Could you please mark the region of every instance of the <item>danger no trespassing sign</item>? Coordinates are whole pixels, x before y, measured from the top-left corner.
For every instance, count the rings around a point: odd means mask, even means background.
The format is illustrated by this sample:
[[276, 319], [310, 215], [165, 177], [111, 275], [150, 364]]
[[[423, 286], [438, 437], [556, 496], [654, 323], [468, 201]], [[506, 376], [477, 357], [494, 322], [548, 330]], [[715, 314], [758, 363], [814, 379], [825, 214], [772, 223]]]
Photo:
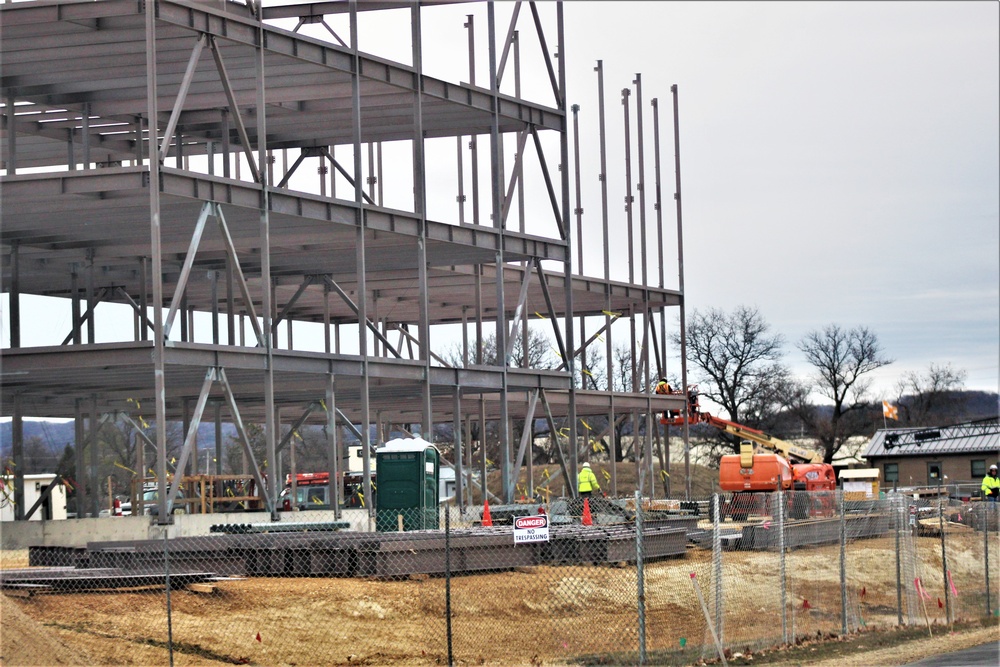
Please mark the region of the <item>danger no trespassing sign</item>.
[[515, 544], [549, 541], [548, 515], [542, 515], [519, 517], [514, 518], [514, 540]]

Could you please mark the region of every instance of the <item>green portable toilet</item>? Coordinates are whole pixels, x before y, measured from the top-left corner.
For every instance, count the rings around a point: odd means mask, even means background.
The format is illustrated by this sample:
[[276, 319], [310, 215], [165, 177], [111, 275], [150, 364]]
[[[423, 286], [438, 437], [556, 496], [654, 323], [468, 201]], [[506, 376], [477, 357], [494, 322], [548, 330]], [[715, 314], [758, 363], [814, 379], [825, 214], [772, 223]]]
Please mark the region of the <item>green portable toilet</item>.
[[439, 452], [432, 444], [419, 438], [392, 440], [376, 451], [378, 493], [376, 501], [376, 529], [380, 532], [398, 531], [402, 524], [403, 531], [439, 528], [438, 494], [439, 478]]

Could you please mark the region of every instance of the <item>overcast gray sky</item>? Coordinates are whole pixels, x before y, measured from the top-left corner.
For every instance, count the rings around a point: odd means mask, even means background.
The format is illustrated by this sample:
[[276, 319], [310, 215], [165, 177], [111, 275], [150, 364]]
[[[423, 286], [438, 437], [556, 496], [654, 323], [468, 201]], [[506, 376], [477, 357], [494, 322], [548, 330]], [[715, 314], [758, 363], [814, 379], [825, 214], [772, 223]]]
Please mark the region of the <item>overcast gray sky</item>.
[[[888, 392], [903, 372], [949, 362], [968, 372], [967, 387], [997, 391], [1000, 350], [1000, 92], [998, 2], [570, 2], [565, 10], [572, 100], [581, 104], [581, 133], [586, 113], [596, 117], [596, 76], [586, 62], [604, 59], [608, 126], [622, 127], [620, 92], [641, 71], [645, 106], [653, 95], [661, 99], [661, 134], [670, 130], [670, 84], [679, 86], [686, 285], [689, 308], [730, 310], [740, 304], [754, 305], [789, 342], [787, 361], [800, 374], [808, 371], [793, 344], [808, 331], [832, 323], [872, 327], [896, 362], [880, 373], [877, 386]], [[672, 176], [664, 175], [664, 205], [672, 209]], [[672, 141], [661, 136], [663, 160], [672, 163]], [[612, 212], [622, 211], [622, 189], [612, 199]], [[600, 201], [591, 199], [584, 209], [597, 214]], [[623, 182], [623, 163], [608, 157]]]
[[[896, 363], [878, 372], [875, 397], [890, 397], [901, 374], [948, 362], [968, 372], [967, 387], [995, 391], [1000, 383], [1000, 159], [1000, 5], [996, 2], [698, 2], [569, 2], [565, 4], [569, 102], [580, 105], [586, 273], [602, 275], [595, 61], [604, 61], [608, 146], [609, 209], [613, 231], [613, 279], [627, 277], [623, 236], [624, 165], [621, 91], [642, 73], [646, 155], [647, 216], [652, 220], [653, 165], [651, 99], [659, 98], [664, 219], [668, 229], [666, 286], [677, 287], [673, 199], [671, 84], [679, 85], [687, 301], [689, 309], [756, 307], [788, 343], [786, 361], [800, 377], [810, 371], [794, 344], [807, 332], [829, 324], [870, 326]], [[487, 85], [485, 4], [478, 3], [425, 10], [422, 22], [425, 72], [454, 81], [468, 81], [464, 14], [476, 16], [478, 85]], [[410, 57], [408, 10], [364, 14], [360, 31], [361, 49], [406, 62]], [[430, 142], [428, 170], [432, 218], [451, 222], [455, 218], [454, 139]], [[526, 6], [519, 21], [525, 95], [551, 105], [552, 97]], [[52, 310], [39, 313], [37, 337], [68, 332], [69, 314]], [[529, 178], [529, 209], [550, 215], [537, 175]], [[386, 145], [387, 168], [409, 160], [409, 147]], [[411, 187], [387, 174], [387, 206], [398, 193], [411, 197]], [[503, 36], [514, 3], [497, 3], [498, 33]], [[554, 17], [555, 3], [538, 3], [544, 20]], [[329, 22], [347, 38], [345, 17], [329, 17]], [[633, 163], [636, 157], [635, 94], [632, 98]], [[311, 34], [329, 36], [321, 26], [313, 25]], [[552, 51], [556, 35], [546, 34]]]

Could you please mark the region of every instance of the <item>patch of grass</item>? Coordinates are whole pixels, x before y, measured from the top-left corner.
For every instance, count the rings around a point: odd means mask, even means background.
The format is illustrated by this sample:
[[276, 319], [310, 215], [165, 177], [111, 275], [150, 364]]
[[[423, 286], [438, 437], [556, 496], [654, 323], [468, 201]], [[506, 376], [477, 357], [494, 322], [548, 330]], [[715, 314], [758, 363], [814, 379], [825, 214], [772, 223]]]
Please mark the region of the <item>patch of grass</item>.
[[[729, 665], [764, 665], [776, 663], [801, 662], [803, 664], [810, 662], [865, 653], [878, 649], [898, 646], [914, 640], [929, 638], [926, 626], [918, 625], [899, 628], [881, 628], [869, 629], [847, 635], [823, 635], [822, 637], [801, 639], [794, 645], [740, 655], [739, 657], [726, 657]], [[941, 625], [932, 626], [935, 632], [971, 630], [998, 625], [999, 618], [984, 618], [979, 620], [959, 622], [954, 623], [951, 628]]]
[[[900, 628], [869, 629], [843, 636], [828, 633], [806, 638], [801, 638], [793, 645], [762, 650], [752, 653], [727, 652], [728, 665], [763, 665], [794, 662], [801, 664], [838, 657], [849, 656], [882, 648], [892, 647], [928, 637], [927, 627], [914, 625]], [[702, 645], [690, 645], [683, 649], [650, 651], [647, 655], [646, 665], [668, 665], [717, 664], [718, 660], [702, 660]], [[578, 656], [568, 661], [572, 664], [585, 665], [634, 665], [639, 663], [639, 655], [635, 650]], [[948, 630], [963, 631], [1000, 626], [1000, 617], [985, 617], [980, 620], [957, 622]], [[934, 625], [933, 629], [939, 633], [946, 630], [946, 626]]]

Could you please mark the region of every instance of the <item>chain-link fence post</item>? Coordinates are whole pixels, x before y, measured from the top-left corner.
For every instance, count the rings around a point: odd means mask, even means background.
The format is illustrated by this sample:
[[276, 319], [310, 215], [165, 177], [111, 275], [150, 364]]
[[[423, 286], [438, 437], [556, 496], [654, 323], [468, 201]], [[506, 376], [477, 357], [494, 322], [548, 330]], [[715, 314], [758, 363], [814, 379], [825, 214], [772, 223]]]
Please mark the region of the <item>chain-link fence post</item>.
[[991, 584], [989, 566], [989, 534], [990, 514], [989, 510], [990, 506], [990, 502], [983, 502], [983, 523], [984, 545], [984, 554], [986, 593], [986, 609], [988, 617], [992, 616], [991, 595]]
[[169, 545], [168, 532], [165, 525], [163, 528], [164, 546], [164, 572], [166, 601], [167, 623], [167, 638], [169, 661], [170, 667], [174, 667], [174, 661], [172, 635], [172, 617], [171, 594], [170, 569], [169, 556]]
[[445, 604], [446, 626], [447, 644], [448, 666], [452, 667], [454, 663], [453, 648], [452, 617], [451, 610], [451, 543], [450, 539], [451, 529], [451, 522], [450, 520], [451, 508], [446, 502], [444, 506], [445, 522]]
[[716, 633], [720, 646], [724, 646], [723, 621], [723, 597], [722, 574], [722, 551], [721, 528], [722, 498], [719, 494], [714, 494], [712, 499], [713, 507], [713, 530], [712, 537], [713, 571], [712, 580], [715, 594], [714, 598], [715, 608], [715, 625]]
[[846, 635], [848, 630], [847, 623], [847, 592], [846, 569], [846, 519], [844, 493], [841, 490], [836, 492], [838, 500], [840, 525], [840, 576], [841, 598], [841, 634]]
[[785, 644], [789, 643], [787, 619], [787, 589], [786, 574], [785, 523], [784, 519], [785, 513], [785, 500], [783, 492], [778, 491], [778, 498], [777, 525], [779, 542], [780, 574], [781, 612], [782, 634], [782, 642]]
[[939, 479], [938, 489], [939, 489], [938, 499], [939, 511], [939, 525], [941, 545], [942, 565], [942, 586], [944, 590], [945, 606], [945, 617], [946, 623], [951, 624], [952, 620], [951, 609], [951, 603], [949, 589], [948, 567], [946, 549], [946, 541], [944, 519], [944, 510], [946, 502], [941, 495], [941, 484]]
[[897, 613], [897, 625], [903, 626], [902, 607], [902, 594], [901, 531], [904, 530], [906, 519], [906, 506], [901, 495], [896, 494], [892, 494], [892, 502], [894, 507], [895, 545], [896, 587]]
[[636, 489], [635, 498], [636, 563], [637, 577], [638, 634], [639, 654], [639, 664], [645, 664], [647, 660], [646, 649], [646, 631], [644, 573], [643, 550], [643, 520], [640, 491]]

